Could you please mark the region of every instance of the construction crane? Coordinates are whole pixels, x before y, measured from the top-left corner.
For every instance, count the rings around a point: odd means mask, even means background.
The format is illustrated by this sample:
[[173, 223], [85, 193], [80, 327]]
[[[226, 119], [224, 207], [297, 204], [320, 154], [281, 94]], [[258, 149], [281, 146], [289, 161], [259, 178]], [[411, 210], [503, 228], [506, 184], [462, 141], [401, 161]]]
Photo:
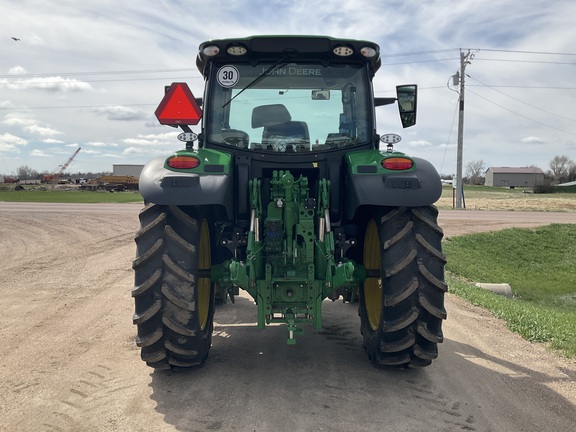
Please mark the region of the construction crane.
[[64, 164], [60, 165], [59, 169], [53, 174], [50, 174], [44, 175], [42, 181], [45, 182], [51, 182], [55, 183], [58, 182], [60, 176], [71, 163], [76, 156], [79, 152], [80, 152], [81, 148], [80, 146], [66, 161]]

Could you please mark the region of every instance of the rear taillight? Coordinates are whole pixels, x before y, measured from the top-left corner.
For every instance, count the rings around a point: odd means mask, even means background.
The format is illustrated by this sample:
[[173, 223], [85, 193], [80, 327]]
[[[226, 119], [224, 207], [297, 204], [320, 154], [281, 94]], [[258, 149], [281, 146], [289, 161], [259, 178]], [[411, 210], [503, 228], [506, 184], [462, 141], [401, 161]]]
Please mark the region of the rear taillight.
[[413, 168], [413, 162], [411, 159], [402, 157], [393, 157], [391, 158], [387, 158], [382, 160], [381, 164], [383, 168], [390, 170], [407, 170]]
[[179, 169], [192, 169], [197, 167], [200, 165], [200, 161], [198, 158], [190, 156], [175, 156], [168, 159], [167, 164], [170, 168]]

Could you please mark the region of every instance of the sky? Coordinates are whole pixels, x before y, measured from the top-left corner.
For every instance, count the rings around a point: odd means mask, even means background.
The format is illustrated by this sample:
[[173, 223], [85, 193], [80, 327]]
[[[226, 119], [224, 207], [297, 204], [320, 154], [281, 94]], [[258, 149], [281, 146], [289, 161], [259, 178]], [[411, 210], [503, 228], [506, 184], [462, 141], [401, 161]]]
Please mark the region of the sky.
[[393, 96], [397, 84], [419, 85], [417, 125], [402, 130], [395, 106], [377, 107], [378, 133], [398, 133], [403, 137], [395, 149], [430, 161], [442, 175], [456, 174], [459, 88], [454, 86], [451, 78], [460, 68], [461, 53], [469, 55], [466, 67], [463, 148], [463, 165], [482, 160], [486, 167], [538, 166], [546, 171], [553, 156], [565, 155], [576, 162], [576, 2], [572, 0], [346, 0], [229, 0], [225, 1], [169, 0], [81, 0], [0, 0], [0, 174], [15, 174], [18, 167], [27, 166], [39, 172], [55, 172], [78, 148], [82, 148], [66, 172], [111, 172], [113, 164], [142, 164], [159, 155], [167, 155], [184, 147], [176, 138], [178, 130], [160, 125], [153, 114], [164, 94], [164, 86], [174, 82], [187, 82], [195, 95], [202, 96], [203, 80], [194, 63], [199, 44], [207, 40], [265, 34], [305, 34], [371, 40], [381, 47], [382, 66], [374, 80], [375, 96]]

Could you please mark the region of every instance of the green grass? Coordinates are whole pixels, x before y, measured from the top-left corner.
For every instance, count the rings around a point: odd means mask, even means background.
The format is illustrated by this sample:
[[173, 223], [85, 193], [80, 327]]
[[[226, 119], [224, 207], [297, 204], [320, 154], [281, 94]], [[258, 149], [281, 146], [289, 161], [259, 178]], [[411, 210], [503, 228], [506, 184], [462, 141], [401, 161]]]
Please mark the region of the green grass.
[[90, 192], [92, 191], [74, 191], [52, 190], [34, 190], [29, 189], [21, 191], [5, 190], [0, 190], [0, 201], [11, 202], [39, 202], [62, 203], [118, 203], [143, 202], [141, 195], [137, 192], [124, 192], [114, 193], [102, 191]]
[[[505, 320], [510, 328], [530, 341], [549, 342], [552, 348], [559, 350], [569, 357], [576, 357], [576, 225], [554, 224], [534, 229], [511, 229], [490, 233], [453, 237], [444, 241], [443, 250], [447, 257], [447, 277], [451, 292], [473, 303], [489, 310], [496, 316]], [[509, 283], [515, 298], [509, 299], [474, 286], [473, 282]]]

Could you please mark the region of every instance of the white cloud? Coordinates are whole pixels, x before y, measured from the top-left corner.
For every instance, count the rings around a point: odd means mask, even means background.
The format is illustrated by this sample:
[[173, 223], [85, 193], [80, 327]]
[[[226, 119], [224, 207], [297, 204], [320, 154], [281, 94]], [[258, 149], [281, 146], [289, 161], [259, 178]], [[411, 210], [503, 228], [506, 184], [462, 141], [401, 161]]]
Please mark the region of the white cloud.
[[91, 147], [118, 147], [118, 144], [114, 143], [107, 143], [100, 141], [91, 141], [83, 144], [86, 146]]
[[149, 116], [149, 114], [144, 113], [139, 110], [129, 107], [125, 106], [110, 106], [108, 107], [101, 107], [93, 108], [93, 112], [97, 114], [106, 116], [107, 119], [112, 120], [126, 121], [141, 120], [147, 119]]
[[47, 126], [40, 125], [36, 119], [30, 118], [20, 114], [8, 114], [2, 122], [4, 124], [10, 126], [21, 126], [24, 131], [30, 134], [38, 135], [43, 136], [49, 136], [60, 135], [65, 134], [62, 132]]
[[547, 143], [547, 141], [541, 138], [533, 136], [529, 136], [529, 137], [522, 138], [521, 141], [522, 143], [535, 144], [542, 144]]
[[31, 125], [36, 123], [36, 121], [30, 118], [23, 117], [22, 115], [16, 114], [8, 114], [2, 122], [4, 124], [10, 126], [26, 126]]
[[63, 141], [51, 138], [48, 138], [43, 140], [43, 142], [47, 144], [61, 144], [65, 142]]
[[96, 155], [100, 155], [102, 152], [98, 150], [89, 149], [85, 149], [84, 151], [83, 149], [83, 154]]
[[29, 125], [24, 128], [29, 133], [38, 135], [43, 136], [51, 136], [64, 134], [63, 132], [47, 127], [40, 126], [37, 124], [32, 124], [34, 125]]
[[13, 67], [8, 70], [8, 74], [13, 75], [22, 75], [27, 73], [26, 69], [20, 66], [16, 66], [14, 67]]
[[127, 156], [132, 155], [152, 156], [165, 155], [167, 154], [166, 150], [156, 149], [151, 149], [139, 147], [129, 147], [124, 150], [122, 154]]
[[419, 148], [426, 147], [430, 147], [434, 145], [430, 142], [425, 140], [415, 140], [413, 141], [409, 141], [408, 144], [409, 146], [414, 147], [421, 147]]
[[6, 79], [0, 80], [0, 84], [4, 85], [11, 90], [41, 90], [51, 92], [72, 92], [93, 91], [92, 87], [89, 83], [80, 81], [74, 78], [65, 78], [58, 76], [51, 77], [36, 77], [24, 79]]
[[452, 149], [458, 147], [456, 146], [458, 145], [454, 144], [443, 143], [439, 145], [439, 148], [444, 149]]
[[125, 144], [131, 145], [150, 146], [156, 146], [173, 145], [177, 143], [176, 138], [179, 133], [177, 132], [170, 132], [168, 133], [152, 134], [148, 134], [144, 135], [140, 134], [135, 138], [129, 138], [122, 140]]
[[20, 39], [25, 43], [36, 46], [40, 46], [45, 45], [45, 43], [44, 39], [35, 33], [30, 33], [32, 34], [26, 35], [24, 37]]
[[38, 149], [36, 149], [30, 152], [30, 156], [35, 157], [41, 157], [43, 158], [48, 157], [52, 157], [51, 155], [47, 154], [42, 150]]
[[13, 135], [9, 133], [5, 133], [0, 136], [0, 152], [19, 152], [19, 147], [26, 146], [28, 142], [24, 139], [20, 137]]

